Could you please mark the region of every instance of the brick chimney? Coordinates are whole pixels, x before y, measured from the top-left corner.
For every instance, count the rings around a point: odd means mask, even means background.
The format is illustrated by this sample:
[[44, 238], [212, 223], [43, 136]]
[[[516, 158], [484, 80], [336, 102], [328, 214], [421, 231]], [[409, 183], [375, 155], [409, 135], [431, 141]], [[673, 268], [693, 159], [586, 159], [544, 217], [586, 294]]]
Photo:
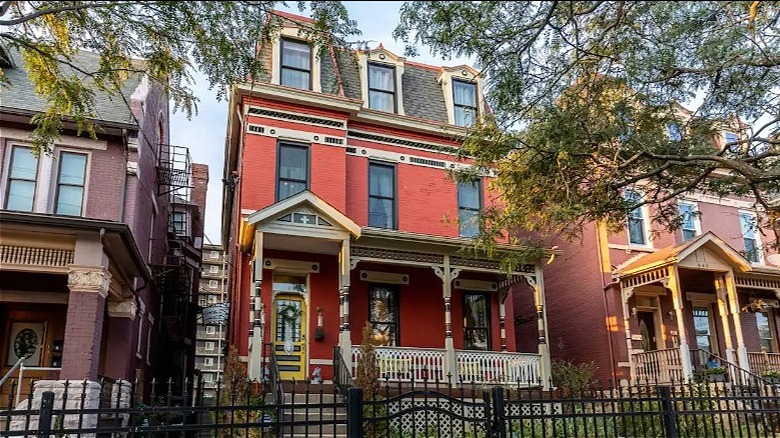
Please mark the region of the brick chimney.
[[191, 192], [191, 202], [198, 205], [202, 221], [205, 216], [205, 214], [207, 191], [207, 187], [209, 179], [208, 168], [208, 164], [192, 163], [191, 168], [192, 187]]

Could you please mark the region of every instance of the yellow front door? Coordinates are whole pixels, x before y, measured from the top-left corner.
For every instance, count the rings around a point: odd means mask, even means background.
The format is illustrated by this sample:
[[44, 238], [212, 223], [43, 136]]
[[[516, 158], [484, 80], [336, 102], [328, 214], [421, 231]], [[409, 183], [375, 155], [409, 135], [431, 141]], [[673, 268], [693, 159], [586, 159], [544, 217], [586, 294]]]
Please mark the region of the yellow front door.
[[303, 380], [306, 376], [306, 313], [305, 302], [302, 296], [298, 295], [279, 294], [274, 298], [273, 331], [273, 347], [282, 380]]

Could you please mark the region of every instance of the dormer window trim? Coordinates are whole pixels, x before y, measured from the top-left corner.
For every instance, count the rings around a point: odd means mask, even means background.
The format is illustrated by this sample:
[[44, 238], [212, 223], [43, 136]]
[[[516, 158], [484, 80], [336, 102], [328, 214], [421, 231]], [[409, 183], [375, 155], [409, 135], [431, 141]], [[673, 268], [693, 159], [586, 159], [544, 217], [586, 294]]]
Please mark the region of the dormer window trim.
[[455, 89], [454, 85], [455, 81], [475, 84], [476, 100], [476, 115], [478, 120], [482, 116], [484, 107], [483, 78], [479, 72], [468, 66], [461, 66], [457, 67], [443, 67], [439, 73], [438, 80], [443, 89], [444, 99], [448, 117], [448, 123], [457, 126], [462, 126], [456, 124], [455, 109]]
[[[386, 109], [374, 108], [371, 103], [372, 99], [372, 93], [378, 93], [381, 95], [392, 95], [392, 107], [390, 112], [395, 113], [398, 106], [398, 89], [396, 86], [396, 69], [394, 65], [374, 62], [367, 62], [368, 102], [369, 108], [384, 111]], [[371, 79], [371, 69], [373, 68], [388, 70], [392, 71], [392, 90], [385, 88], [373, 83]]]
[[311, 56], [310, 71], [310, 86], [308, 90], [302, 89], [305, 91], [321, 92], [321, 64], [317, 45], [316, 45], [302, 37], [297, 27], [283, 27], [278, 32], [274, 39], [273, 37], [272, 55], [271, 83], [275, 85], [281, 85], [282, 57], [282, 50], [283, 40], [300, 43], [309, 44]]
[[[394, 69], [395, 107], [394, 113], [400, 115], [405, 115], [403, 101], [403, 94], [402, 79], [404, 72], [404, 68], [405, 58], [396, 55], [380, 46], [378, 48], [371, 50], [360, 52], [358, 62], [361, 74], [361, 92], [363, 103], [363, 107], [370, 109], [369, 64]], [[387, 112], [380, 109], [374, 109], [377, 111]]]

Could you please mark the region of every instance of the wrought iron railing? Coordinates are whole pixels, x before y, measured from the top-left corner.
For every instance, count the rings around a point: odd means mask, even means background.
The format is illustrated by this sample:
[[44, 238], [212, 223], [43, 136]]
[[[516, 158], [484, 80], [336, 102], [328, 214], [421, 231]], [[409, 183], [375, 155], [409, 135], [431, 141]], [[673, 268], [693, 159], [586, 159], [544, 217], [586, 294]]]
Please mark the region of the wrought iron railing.
[[345, 395], [347, 392], [348, 388], [353, 386], [353, 378], [349, 367], [347, 366], [343, 357], [339, 346], [334, 346], [333, 351], [333, 381], [337, 388], [340, 394]]

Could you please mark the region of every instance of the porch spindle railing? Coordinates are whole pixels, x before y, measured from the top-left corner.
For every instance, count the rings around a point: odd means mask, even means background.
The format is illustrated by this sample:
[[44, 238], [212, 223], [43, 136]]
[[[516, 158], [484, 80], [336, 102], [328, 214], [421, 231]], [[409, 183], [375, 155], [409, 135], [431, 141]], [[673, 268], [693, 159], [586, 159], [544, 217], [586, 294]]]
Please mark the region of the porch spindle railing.
[[[375, 347], [375, 353], [381, 379], [395, 381], [422, 381], [426, 380], [435, 381], [444, 381], [448, 377], [443, 375], [444, 363], [444, 350], [403, 347]], [[358, 346], [353, 346], [351, 351], [352, 359], [352, 365], [351, 376], [355, 375], [358, 361], [362, 353]]]
[[754, 353], [748, 353], [748, 359], [751, 371], [761, 376], [764, 372], [774, 371], [780, 372], [780, 353], [752, 352]]
[[456, 358], [458, 373], [458, 377], [461, 382], [495, 384], [505, 384], [534, 386], [539, 384], [541, 378], [540, 371], [540, 355], [536, 354], [463, 350], [456, 351]]
[[641, 383], [658, 383], [681, 382], [683, 381], [682, 363], [679, 348], [671, 348], [669, 349], [657, 350], [638, 353], [634, 353], [632, 357], [635, 365], [635, 374], [634, 379]]

